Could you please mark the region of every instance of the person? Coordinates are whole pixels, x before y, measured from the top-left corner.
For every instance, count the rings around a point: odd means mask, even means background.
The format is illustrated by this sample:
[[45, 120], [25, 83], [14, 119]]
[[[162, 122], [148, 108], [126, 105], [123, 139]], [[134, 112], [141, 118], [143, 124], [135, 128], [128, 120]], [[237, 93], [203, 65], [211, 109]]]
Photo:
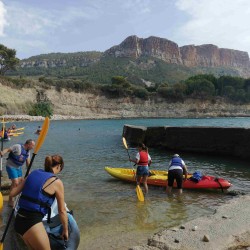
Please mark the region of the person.
[[174, 154], [169, 164], [168, 173], [168, 178], [167, 193], [170, 194], [171, 194], [174, 181], [175, 179], [177, 183], [178, 195], [182, 194], [182, 190], [183, 176], [184, 173], [185, 177], [184, 181], [185, 180], [187, 179], [187, 166], [186, 166], [184, 161], [182, 160], [178, 154]]
[[39, 135], [41, 131], [41, 127], [39, 125], [37, 130], [35, 130], [37, 131], [34, 133]]
[[[33, 139], [29, 139], [24, 143], [26, 144], [16, 144], [9, 148], [7, 148], [0, 152], [1, 157], [2, 156], [6, 153], [9, 153], [6, 164], [6, 170], [8, 174], [9, 179], [11, 180], [11, 184], [10, 189], [11, 190], [15, 187], [23, 180], [22, 175], [22, 166], [26, 161], [26, 164], [27, 168], [30, 162], [30, 153], [29, 151], [33, 149], [35, 145], [35, 141], [31, 140]], [[13, 207], [14, 203], [13, 199], [9, 196], [9, 200], [8, 205]]]
[[64, 167], [64, 163], [63, 159], [59, 154], [45, 157], [44, 170], [40, 169], [33, 170], [19, 185], [11, 190], [10, 195], [12, 197], [16, 197], [20, 192], [21, 194], [18, 204], [18, 209], [14, 224], [14, 228], [17, 233], [22, 236], [25, 243], [29, 249], [51, 249], [48, 236], [42, 222], [44, 216], [48, 213], [48, 223], [50, 222], [51, 206], [56, 198], [58, 206], [58, 211], [63, 230], [62, 229], [61, 236], [66, 242], [68, 239], [68, 218], [65, 206], [64, 195], [64, 187], [62, 181], [55, 176], [62, 171]]
[[149, 166], [151, 165], [152, 161], [150, 156], [148, 153], [148, 149], [143, 143], [139, 143], [138, 146], [138, 152], [136, 155], [135, 159], [130, 159], [130, 161], [135, 163], [139, 166], [137, 166], [136, 175], [136, 181], [137, 185], [140, 185], [141, 178], [144, 187], [144, 191], [146, 195], [148, 192], [147, 177], [148, 179], [149, 173]]

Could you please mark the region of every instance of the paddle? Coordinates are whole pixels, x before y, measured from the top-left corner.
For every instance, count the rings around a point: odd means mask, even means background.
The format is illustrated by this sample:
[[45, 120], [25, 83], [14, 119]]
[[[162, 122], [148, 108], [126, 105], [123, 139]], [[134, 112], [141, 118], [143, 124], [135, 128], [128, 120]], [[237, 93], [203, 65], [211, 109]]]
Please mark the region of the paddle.
[[[2, 171], [2, 162], [3, 164], [2, 154], [1, 156], [0, 171], [0, 211], [3, 207], [3, 199], [1, 191], [1, 187]], [[2, 131], [1, 142], [1, 151], [3, 151], [3, 146], [4, 136], [5, 130], [4, 121], [4, 117], [3, 119]]]
[[[136, 190], [137, 196], [139, 201], [144, 201], [144, 196], [139, 184], [136, 185]], [[128, 154], [129, 160], [131, 159], [129, 153], [127, 143], [125, 137], [123, 137], [123, 143], [126, 149]], [[133, 165], [132, 168], [135, 174], [135, 169], [134, 171]]]
[[[33, 155], [32, 156], [30, 163], [26, 171], [25, 178], [27, 177], [29, 173], [35, 157], [40, 149], [46, 137], [49, 127], [49, 119], [50, 118], [46, 117], [42, 127], [42, 130], [40, 134], [36, 143], [36, 144]], [[3, 243], [9, 227], [11, 221], [15, 211], [15, 209], [19, 199], [17, 199], [14, 207], [13, 208], [8, 221], [4, 232], [2, 238], [0, 242], [0, 250], [3, 250]]]

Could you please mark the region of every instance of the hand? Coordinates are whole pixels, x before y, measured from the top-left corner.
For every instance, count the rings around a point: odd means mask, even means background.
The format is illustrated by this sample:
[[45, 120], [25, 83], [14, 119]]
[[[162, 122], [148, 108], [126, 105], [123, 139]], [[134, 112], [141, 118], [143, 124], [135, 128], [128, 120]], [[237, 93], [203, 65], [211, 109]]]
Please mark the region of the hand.
[[63, 240], [68, 241], [68, 236], [69, 238], [68, 231], [69, 230], [63, 230], [62, 235], [61, 234], [62, 239], [65, 239]]

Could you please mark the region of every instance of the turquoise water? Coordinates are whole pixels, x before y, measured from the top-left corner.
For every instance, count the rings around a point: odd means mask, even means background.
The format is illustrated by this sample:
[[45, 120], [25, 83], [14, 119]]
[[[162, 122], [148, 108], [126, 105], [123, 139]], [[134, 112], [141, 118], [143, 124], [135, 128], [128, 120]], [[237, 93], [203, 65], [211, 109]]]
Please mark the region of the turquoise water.
[[[105, 166], [131, 168], [127, 153], [122, 144], [122, 133], [124, 124], [147, 126], [210, 126], [233, 127], [250, 127], [250, 118], [218, 118], [216, 119], [138, 119], [116, 120], [85, 120], [63, 121], [51, 121], [48, 135], [42, 147], [36, 157], [32, 168], [42, 167], [45, 155], [58, 153], [63, 156], [65, 163], [65, 169], [59, 176], [64, 181], [66, 202], [70, 208], [74, 210], [75, 216], [81, 232], [81, 241], [79, 249], [127, 249], [132, 246], [147, 242], [146, 238], [156, 232], [169, 227], [183, 223], [200, 215], [211, 214], [217, 206], [224, 203], [232, 197], [218, 191], [196, 191], [184, 190], [184, 194], [181, 200], [167, 197], [164, 189], [160, 187], [149, 187], [149, 193], [144, 203], [138, 202], [135, 191], [135, 186], [115, 179], [107, 174], [104, 170]], [[234, 185], [229, 189], [250, 193], [250, 172], [248, 162], [222, 157], [215, 157], [196, 154], [183, 153], [182, 156], [191, 172], [200, 169], [203, 173], [225, 178]], [[149, 149], [153, 162], [151, 169], [166, 170], [172, 152], [156, 149]], [[25, 127], [24, 135], [14, 138], [3, 145], [6, 147], [17, 142], [23, 142], [29, 138], [37, 138], [34, 132], [42, 122], [18, 122], [17, 127]], [[130, 149], [130, 155], [135, 154], [135, 149]]]

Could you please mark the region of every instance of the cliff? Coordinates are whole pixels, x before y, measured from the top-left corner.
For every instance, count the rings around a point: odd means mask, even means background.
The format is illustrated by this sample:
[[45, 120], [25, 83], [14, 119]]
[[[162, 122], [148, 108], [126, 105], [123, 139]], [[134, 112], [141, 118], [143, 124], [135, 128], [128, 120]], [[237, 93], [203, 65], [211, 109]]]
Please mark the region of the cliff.
[[250, 65], [249, 56], [247, 52], [229, 49], [219, 48], [215, 45], [209, 44], [199, 46], [191, 45], [187, 45], [180, 48], [176, 43], [166, 39], [152, 36], [145, 39], [139, 38], [136, 36], [130, 36], [123, 41], [120, 45], [114, 46], [105, 52], [103, 56], [107, 55], [117, 57], [125, 57], [138, 58], [143, 56], [147, 56], [160, 59], [168, 63], [175, 64], [183, 65], [189, 67], [229, 67], [240, 70], [242, 76], [250, 76]]

